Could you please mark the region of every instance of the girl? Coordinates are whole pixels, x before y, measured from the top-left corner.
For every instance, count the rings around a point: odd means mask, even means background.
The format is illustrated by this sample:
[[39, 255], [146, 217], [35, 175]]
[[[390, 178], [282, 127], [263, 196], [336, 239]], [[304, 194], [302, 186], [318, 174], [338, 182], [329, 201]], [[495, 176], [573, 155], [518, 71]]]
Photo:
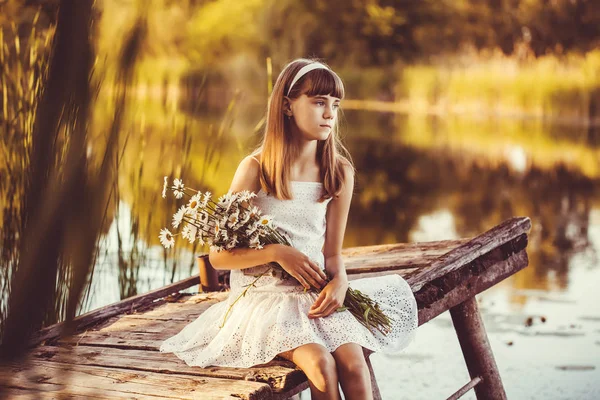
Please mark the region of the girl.
[[[289, 238], [293, 247], [275, 244], [260, 249], [238, 249], [210, 253], [209, 260], [216, 269], [230, 269], [230, 294], [227, 300], [212, 306], [179, 333], [165, 341], [160, 348], [160, 352], [173, 352], [191, 366], [211, 366], [249, 367], [268, 362], [278, 355], [293, 362], [304, 371], [309, 381], [312, 399], [340, 399], [339, 382], [346, 399], [371, 399], [372, 395], [370, 376], [363, 352], [363, 347], [374, 351], [397, 352], [405, 348], [414, 336], [417, 325], [417, 305], [409, 285], [398, 275], [357, 279], [349, 283], [341, 256], [342, 243], [354, 185], [354, 169], [339, 139], [337, 125], [340, 101], [344, 96], [344, 88], [339, 76], [323, 63], [307, 59], [297, 59], [288, 64], [278, 77], [269, 100], [265, 132], [260, 148], [240, 162], [229, 191], [251, 190], [257, 194], [254, 203], [266, 214], [272, 215], [278, 230]], [[343, 303], [349, 284], [372, 298], [392, 320], [392, 332], [386, 336], [369, 331], [355, 319], [349, 311], [335, 312]], [[295, 279], [284, 279], [280, 276], [264, 275], [233, 307], [223, 327], [219, 328], [230, 305], [256, 276], [264, 271], [268, 262], [276, 262]], [[323, 288], [320, 294], [303, 289], [311, 287]], [[332, 279], [325, 285], [325, 278]]]

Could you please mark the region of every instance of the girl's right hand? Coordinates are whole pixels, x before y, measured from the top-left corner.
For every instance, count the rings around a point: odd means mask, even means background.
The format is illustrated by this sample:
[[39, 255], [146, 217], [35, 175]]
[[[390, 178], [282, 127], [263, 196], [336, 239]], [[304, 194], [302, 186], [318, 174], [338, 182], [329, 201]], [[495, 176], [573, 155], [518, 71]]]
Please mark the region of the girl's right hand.
[[276, 253], [276, 260], [281, 266], [287, 272], [302, 284], [306, 289], [310, 289], [311, 285], [316, 288], [321, 289], [327, 284], [326, 280], [327, 278], [324, 272], [306, 255], [293, 247], [285, 245], [278, 245]]

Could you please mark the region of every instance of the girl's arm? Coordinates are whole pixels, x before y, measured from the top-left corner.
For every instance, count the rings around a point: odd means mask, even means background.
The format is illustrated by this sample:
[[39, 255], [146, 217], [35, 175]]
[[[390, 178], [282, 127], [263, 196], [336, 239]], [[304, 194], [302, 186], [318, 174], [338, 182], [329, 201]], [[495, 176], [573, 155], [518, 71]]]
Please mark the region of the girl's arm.
[[[276, 245], [267, 245], [261, 250], [245, 248], [241, 248], [229, 250], [224, 250], [220, 252], [212, 251], [209, 254], [209, 261], [215, 269], [244, 269], [264, 264], [275, 261]], [[259, 165], [251, 156], [247, 156], [240, 162], [233, 179], [229, 191], [234, 192], [245, 190], [256, 192], [260, 189], [259, 174]]]
[[308, 315], [310, 319], [326, 317], [330, 315], [337, 309], [342, 306], [349, 286], [347, 275], [341, 256], [342, 244], [350, 205], [354, 186], [354, 172], [351, 164], [344, 164], [344, 183], [341, 191], [338, 197], [331, 200], [328, 206], [326, 221], [326, 237], [323, 251], [325, 260], [325, 268], [332, 280], [322, 290], [310, 309]]
[[344, 235], [351, 201], [354, 187], [354, 172], [353, 167], [349, 164], [344, 164], [344, 182], [339, 197], [332, 199], [328, 206], [326, 221], [326, 231], [324, 249], [325, 268], [331, 278], [346, 281], [348, 280], [345, 268], [342, 259], [341, 253]]
[[244, 269], [272, 262], [277, 261], [277, 244], [270, 244], [259, 250], [248, 248], [236, 248], [229, 250], [224, 250], [220, 252], [212, 251], [209, 254], [209, 260], [212, 266], [216, 269], [225, 269], [229, 270], [240, 269]]

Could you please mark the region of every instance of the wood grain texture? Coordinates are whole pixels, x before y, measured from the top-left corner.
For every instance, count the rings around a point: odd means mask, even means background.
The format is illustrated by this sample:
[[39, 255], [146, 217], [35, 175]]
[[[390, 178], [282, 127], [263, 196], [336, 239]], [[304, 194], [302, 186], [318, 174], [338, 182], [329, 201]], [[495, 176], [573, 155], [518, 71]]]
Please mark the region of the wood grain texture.
[[240, 380], [160, 373], [118, 368], [105, 368], [96, 366], [67, 364], [36, 360], [30, 360], [26, 368], [20, 365], [4, 366], [0, 371], [3, 381], [3, 386], [13, 389], [23, 389], [60, 395], [63, 391], [71, 395], [87, 396], [100, 394], [107, 398], [143, 398], [147, 397], [181, 399], [238, 399], [243, 398], [259, 400], [273, 398], [269, 385], [263, 383]]
[[[158, 349], [163, 341], [197, 318], [207, 309], [228, 297], [228, 291], [193, 294], [183, 294], [177, 292], [199, 283], [198, 275], [167, 286], [93, 311], [76, 318], [71, 327], [73, 334], [66, 335], [67, 326], [59, 324], [44, 329], [32, 340], [31, 365], [27, 367], [3, 367], [0, 375], [15, 377], [10, 382], [4, 381], [5, 392], [16, 398], [25, 398], [33, 393], [39, 398], [65, 398], [98, 397], [98, 393], [110, 393], [111, 397], [157, 398], [225, 398], [280, 399], [287, 398], [308, 387], [305, 374], [292, 363], [278, 357], [269, 363], [251, 368], [190, 367], [171, 353], [160, 353]], [[402, 275], [411, 286], [418, 304], [420, 326], [441, 313], [463, 303], [527, 266], [527, 232], [531, 226], [530, 218], [512, 218], [474, 238], [420, 243], [378, 245], [344, 249], [343, 258], [350, 280], [393, 274]], [[221, 287], [226, 287], [229, 271], [218, 270]], [[73, 381], [64, 380], [69, 375]], [[164, 389], [175, 388], [175, 392]]]

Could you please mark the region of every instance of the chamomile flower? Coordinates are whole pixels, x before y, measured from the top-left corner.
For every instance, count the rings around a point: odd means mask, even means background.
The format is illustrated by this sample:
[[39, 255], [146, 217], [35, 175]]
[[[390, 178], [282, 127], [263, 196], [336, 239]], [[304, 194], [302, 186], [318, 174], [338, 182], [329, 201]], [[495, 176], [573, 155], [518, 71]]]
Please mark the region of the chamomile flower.
[[159, 239], [162, 245], [167, 249], [173, 247], [175, 242], [174, 237], [174, 236], [168, 229], [164, 228], [160, 230]]
[[255, 221], [247, 228], [246, 233], [247, 236], [251, 236], [255, 233], [258, 228], [258, 223], [259, 222]]
[[230, 228], [232, 228], [238, 223], [239, 219], [239, 210], [237, 210], [237, 211], [229, 215], [227, 219], [228, 219], [228, 224], [226, 225]]
[[226, 194], [219, 197], [217, 203], [217, 207], [221, 209], [227, 209], [229, 205], [230, 199], [230, 198], [229, 194]]
[[177, 199], [181, 199], [183, 197], [184, 193], [185, 186], [182, 180], [178, 178], [176, 178], [173, 183], [174, 193], [174, 194]]
[[237, 235], [234, 234], [231, 239], [226, 245], [227, 250], [228, 249], [234, 249], [238, 242]]
[[240, 213], [239, 217], [240, 221], [239, 225], [240, 227], [247, 223], [250, 219], [250, 213], [249, 211], [241, 210]]
[[273, 220], [272, 216], [268, 215], [263, 215], [265, 216], [261, 216], [259, 220], [259, 226], [266, 227], [271, 227], [272, 225], [272, 220]]
[[172, 224], [173, 228], [178, 228], [181, 223], [182, 222], [187, 210], [185, 206], [182, 205], [179, 209], [173, 216]]
[[203, 196], [203, 198], [200, 207], [204, 209], [205, 208], [206, 208], [210, 200], [211, 196], [211, 192], [205, 192]]
[[191, 244], [195, 241], [197, 233], [197, 227], [191, 224], [187, 224], [183, 227], [182, 232], [182, 237], [186, 238]]
[[210, 251], [213, 251], [220, 252], [225, 249], [221, 246], [213, 245], [210, 246]]
[[255, 235], [254, 235], [250, 238], [249, 247], [251, 248], [258, 249], [262, 249], [263, 247], [261, 243], [260, 242], [260, 238], [258, 234]]
[[192, 212], [196, 212], [200, 209], [201, 201], [201, 193], [198, 192], [190, 198], [190, 201], [188, 202], [187, 209]]
[[253, 206], [250, 210], [250, 216], [251, 218], [258, 217], [261, 215], [261, 212], [259, 208], [255, 206]]
[[257, 195], [253, 192], [246, 190], [240, 192], [239, 197], [240, 201], [248, 201], [253, 198]]
[[162, 198], [166, 198], [168, 186], [168, 177], [166, 176], [164, 176], [164, 181], [162, 193]]

